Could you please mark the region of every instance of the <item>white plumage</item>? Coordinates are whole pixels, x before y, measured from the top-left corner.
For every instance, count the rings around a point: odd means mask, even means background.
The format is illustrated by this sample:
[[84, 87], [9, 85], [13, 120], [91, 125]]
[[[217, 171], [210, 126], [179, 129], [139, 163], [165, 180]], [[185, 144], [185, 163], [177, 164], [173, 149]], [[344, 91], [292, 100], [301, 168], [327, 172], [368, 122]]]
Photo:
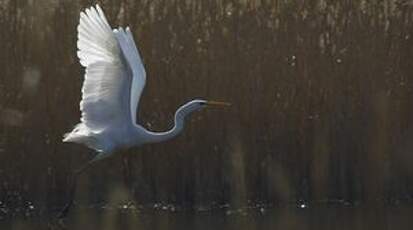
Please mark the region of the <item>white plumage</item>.
[[140, 56], [134, 43], [132, 35], [129, 29], [123, 30], [122, 28], [112, 31], [104, 14], [100, 7], [96, 4], [96, 8], [92, 7], [85, 12], [80, 14], [80, 22], [78, 26], [78, 55], [80, 62], [86, 69], [85, 78], [82, 90], [82, 99], [80, 103], [81, 117], [81, 123], [77, 125], [71, 133], [66, 134], [63, 141], [82, 143], [102, 153], [110, 153], [121, 144], [128, 144], [128, 138], [131, 130], [125, 127], [135, 128], [138, 132], [142, 127], [136, 125], [136, 111], [139, 99], [144, 87], [146, 78], [145, 73]]
[[164, 132], [151, 132], [136, 123], [136, 114], [138, 105], [146, 80], [146, 73], [138, 50], [129, 27], [112, 30], [101, 8], [97, 4], [96, 7], [91, 7], [80, 14], [80, 22], [78, 26], [78, 55], [81, 65], [86, 68], [82, 92], [82, 99], [80, 103], [81, 117], [80, 122], [71, 132], [64, 135], [63, 142], [74, 142], [84, 144], [100, 153], [92, 161], [98, 160], [109, 156], [118, 149], [149, 143], [163, 141], [174, 137], [183, 129], [185, 116], [207, 105], [228, 105], [227, 103], [199, 100], [192, 100], [178, 109], [175, 115], [175, 125], [171, 130]]
[[106, 18], [100, 7], [97, 5], [86, 10], [80, 14], [80, 22], [78, 26], [78, 55], [81, 65], [86, 68], [84, 81], [82, 89], [82, 99], [80, 103], [81, 117], [80, 121], [71, 132], [64, 135], [63, 142], [73, 142], [83, 144], [97, 151], [97, 155], [83, 167], [75, 172], [69, 201], [59, 216], [64, 217], [73, 203], [74, 194], [76, 189], [76, 177], [94, 162], [112, 155], [116, 150], [144, 144], [165, 141], [177, 135], [183, 130], [185, 118], [191, 113], [208, 105], [225, 106], [229, 103], [202, 100], [198, 99], [190, 101], [182, 106], [176, 111], [173, 128], [164, 132], [151, 132], [136, 123], [136, 114], [138, 105], [146, 80], [146, 75], [144, 67], [130, 29], [119, 28], [112, 31]]

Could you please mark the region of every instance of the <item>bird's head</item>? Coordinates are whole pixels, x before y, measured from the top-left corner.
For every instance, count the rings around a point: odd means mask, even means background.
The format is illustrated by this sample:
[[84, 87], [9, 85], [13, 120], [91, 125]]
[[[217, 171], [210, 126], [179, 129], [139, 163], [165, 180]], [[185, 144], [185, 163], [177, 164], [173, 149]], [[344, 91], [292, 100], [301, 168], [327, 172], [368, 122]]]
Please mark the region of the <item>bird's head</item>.
[[200, 99], [196, 99], [189, 102], [185, 105], [189, 110], [194, 111], [199, 110], [203, 108], [210, 107], [226, 107], [231, 105], [230, 103], [226, 102], [215, 101], [209, 100]]
[[208, 100], [200, 99], [196, 99], [191, 101], [190, 101], [185, 104], [178, 109], [179, 114], [181, 114], [185, 116], [190, 113], [194, 112], [207, 107], [224, 107], [229, 106], [232, 104], [225, 102], [221, 102]]

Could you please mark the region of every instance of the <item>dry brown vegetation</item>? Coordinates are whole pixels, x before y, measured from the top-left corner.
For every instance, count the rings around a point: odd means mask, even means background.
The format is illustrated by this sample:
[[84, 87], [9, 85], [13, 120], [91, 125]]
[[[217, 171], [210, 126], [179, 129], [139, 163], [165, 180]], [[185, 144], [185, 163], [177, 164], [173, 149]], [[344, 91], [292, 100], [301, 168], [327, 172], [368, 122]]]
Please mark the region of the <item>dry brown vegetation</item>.
[[[155, 130], [164, 130], [171, 126], [174, 111], [182, 103], [195, 97], [226, 100], [234, 103], [231, 109], [199, 112], [189, 120], [184, 133], [173, 141], [132, 149], [127, 154], [102, 162], [83, 176], [77, 199], [85, 203], [107, 200], [112, 189], [125, 183], [130, 194], [138, 203], [166, 202], [190, 207], [230, 202], [234, 205], [243, 205], [250, 200], [254, 202], [284, 203], [299, 200], [320, 201], [330, 199], [371, 202], [379, 200], [411, 199], [413, 194], [413, 147], [412, 106], [413, 20], [410, 6], [390, 1], [276, 1], [243, 1], [123, 0], [101, 0], [101, 4], [112, 25], [130, 25], [143, 57], [148, 75], [148, 82], [140, 105], [139, 119], [145, 127]], [[65, 202], [68, 173], [92, 157], [91, 151], [77, 145], [60, 143], [62, 135], [78, 122], [80, 91], [83, 71], [76, 58], [76, 27], [80, 10], [96, 2], [83, 0], [71, 1], [5, 1], [0, 2], [0, 109], [0, 201], [9, 205], [26, 205], [27, 199], [50, 207]]]

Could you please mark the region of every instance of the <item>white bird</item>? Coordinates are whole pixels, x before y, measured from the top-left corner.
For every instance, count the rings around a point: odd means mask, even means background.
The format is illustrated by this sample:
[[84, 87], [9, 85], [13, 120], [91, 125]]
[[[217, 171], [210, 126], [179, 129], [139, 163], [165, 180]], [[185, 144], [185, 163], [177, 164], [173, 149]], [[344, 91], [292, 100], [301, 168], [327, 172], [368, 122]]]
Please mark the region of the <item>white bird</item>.
[[82, 65], [87, 68], [82, 90], [82, 99], [80, 103], [81, 121], [71, 132], [64, 135], [63, 142], [73, 142], [83, 144], [99, 152], [92, 162], [108, 157], [118, 150], [149, 143], [164, 141], [174, 137], [181, 132], [184, 126], [184, 120], [187, 115], [208, 105], [229, 105], [228, 103], [202, 100], [198, 99], [190, 101], [179, 108], [175, 114], [175, 124], [171, 130], [164, 132], [153, 132], [146, 129], [137, 123], [136, 113], [138, 108], [138, 103], [146, 82], [146, 73], [129, 27], [112, 30], [101, 8], [97, 5], [88, 9], [80, 14], [80, 22], [78, 26], [78, 56]]
[[119, 150], [141, 145], [147, 143], [161, 142], [173, 138], [183, 130], [185, 118], [191, 113], [209, 105], [226, 106], [230, 103], [203, 100], [199, 99], [193, 100], [180, 107], [175, 114], [174, 126], [171, 130], [163, 132], [153, 132], [146, 129], [137, 123], [136, 113], [138, 108], [138, 103], [146, 82], [146, 73], [138, 50], [129, 27], [125, 29], [121, 27], [112, 30], [101, 8], [97, 5], [80, 13], [80, 22], [77, 28], [78, 32], [78, 38], [77, 45], [80, 62], [86, 69], [85, 77], [82, 90], [82, 99], [80, 103], [81, 121], [71, 132], [64, 135], [63, 142], [73, 142], [83, 144], [99, 152], [90, 162], [75, 173], [77, 175], [92, 163], [110, 156]]

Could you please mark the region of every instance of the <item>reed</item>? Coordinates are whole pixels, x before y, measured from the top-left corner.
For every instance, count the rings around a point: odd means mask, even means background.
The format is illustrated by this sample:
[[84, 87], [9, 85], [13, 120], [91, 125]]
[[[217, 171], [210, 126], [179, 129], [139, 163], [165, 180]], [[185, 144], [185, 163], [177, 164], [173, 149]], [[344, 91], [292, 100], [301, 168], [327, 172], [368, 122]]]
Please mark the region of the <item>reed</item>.
[[[192, 207], [230, 202], [234, 205], [243, 205], [249, 201], [258, 202], [285, 203], [300, 200], [318, 201], [336, 199], [353, 202], [385, 200], [410, 199], [413, 194], [412, 180], [413, 148], [411, 63], [413, 59], [412, 24], [412, 7], [391, 1], [311, 1], [245, 0], [185, 1], [181, 0], [133, 1], [101, 0], [101, 4], [112, 25], [130, 25], [144, 60], [148, 76], [148, 82], [141, 101], [139, 119], [144, 126], [154, 130], [167, 129], [172, 123], [174, 110], [183, 102], [194, 97], [220, 99], [234, 103], [230, 110], [202, 111], [194, 115], [181, 136], [167, 143], [140, 147], [98, 165], [85, 176], [87, 181], [78, 189], [91, 196], [85, 202], [107, 200], [113, 185], [123, 180], [136, 202], [144, 204], [160, 202]], [[78, 122], [80, 93], [83, 72], [76, 58], [76, 27], [80, 10], [96, 1], [50, 1], [4, 1], [0, 2], [0, 68], [2, 72], [0, 79], [0, 200], [15, 206], [25, 205], [28, 199], [49, 206], [62, 204], [65, 200], [69, 171], [91, 158], [91, 151], [79, 146], [61, 143], [62, 134]]]

